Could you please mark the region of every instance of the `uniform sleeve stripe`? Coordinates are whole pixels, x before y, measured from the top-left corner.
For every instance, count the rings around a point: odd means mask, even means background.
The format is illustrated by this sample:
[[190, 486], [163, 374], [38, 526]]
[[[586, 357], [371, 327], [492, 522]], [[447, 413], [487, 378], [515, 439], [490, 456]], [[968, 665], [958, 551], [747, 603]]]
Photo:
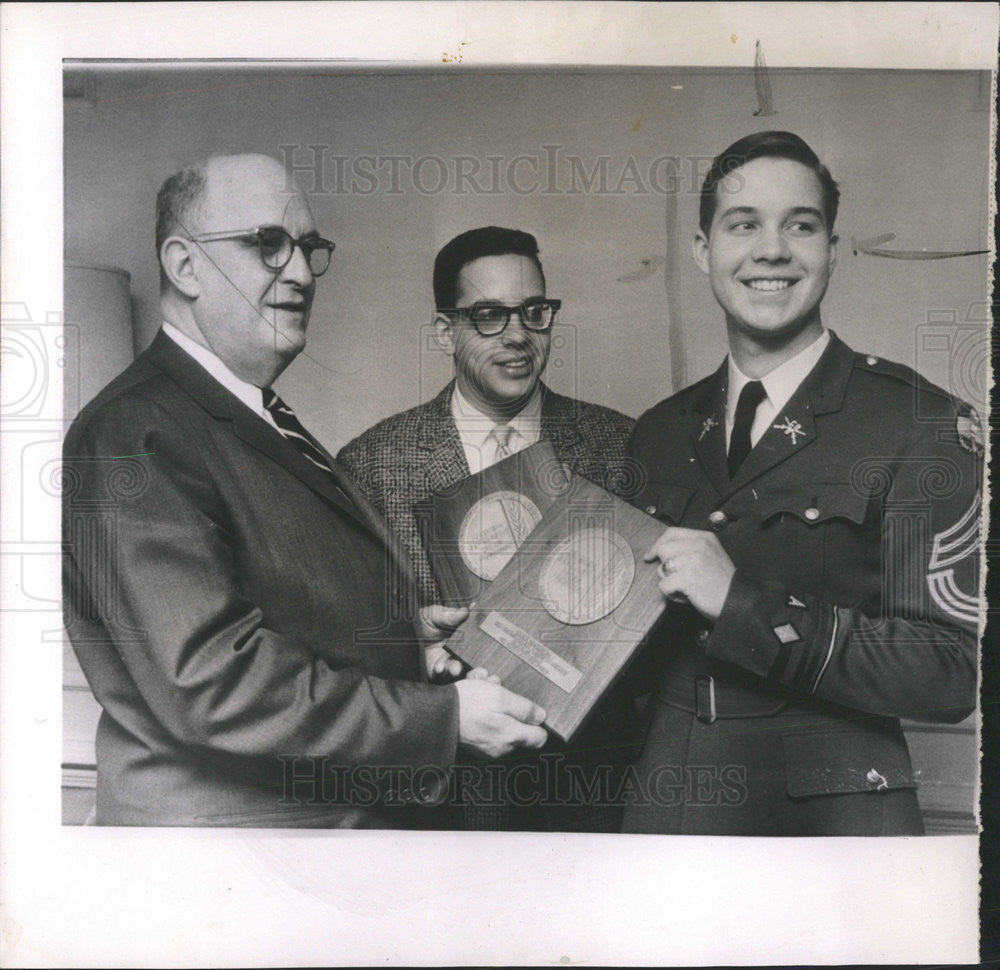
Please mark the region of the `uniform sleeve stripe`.
[[980, 612], [980, 604], [978, 598], [965, 593], [956, 584], [953, 571], [951, 569], [927, 577], [928, 585], [933, 599], [943, 611], [956, 620], [974, 625], [978, 624]]
[[980, 501], [978, 494], [972, 504], [959, 521], [948, 529], [934, 535], [933, 548], [929, 569], [939, 569], [953, 564], [978, 551], [981, 524]]
[[838, 609], [835, 605], [833, 608], [833, 621], [827, 653], [823, 663], [812, 686], [811, 693], [815, 694], [823, 675], [829, 664], [833, 653], [839, 626], [839, 616]]

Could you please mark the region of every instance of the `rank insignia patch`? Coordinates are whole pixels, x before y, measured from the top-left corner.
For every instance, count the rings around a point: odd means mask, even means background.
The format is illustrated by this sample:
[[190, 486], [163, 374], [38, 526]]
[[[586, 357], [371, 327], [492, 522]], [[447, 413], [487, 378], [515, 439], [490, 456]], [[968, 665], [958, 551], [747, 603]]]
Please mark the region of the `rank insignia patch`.
[[787, 606], [805, 609], [807, 605], [792, 594], [790, 594], [787, 602]]
[[980, 499], [978, 495], [963, 516], [949, 528], [934, 535], [932, 553], [926, 577], [930, 593], [937, 605], [955, 619], [974, 625], [979, 621], [980, 605], [977, 591], [970, 592], [962, 589], [956, 576], [957, 571], [975, 560], [979, 550], [980, 526]]
[[800, 635], [793, 625], [789, 623], [785, 623], [773, 628], [773, 631], [779, 641], [783, 644], [795, 643], [801, 640]]

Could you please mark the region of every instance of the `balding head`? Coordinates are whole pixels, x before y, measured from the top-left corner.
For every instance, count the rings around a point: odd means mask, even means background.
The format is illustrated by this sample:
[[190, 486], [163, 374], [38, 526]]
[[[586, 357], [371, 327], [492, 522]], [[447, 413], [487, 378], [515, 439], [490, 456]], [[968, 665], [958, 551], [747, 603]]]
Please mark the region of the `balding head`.
[[210, 238], [265, 227], [280, 227], [295, 238], [317, 234], [306, 198], [290, 184], [282, 164], [266, 155], [248, 154], [212, 157], [169, 178], [158, 196], [157, 238], [164, 285], [163, 307], [166, 318], [223, 360], [236, 375], [258, 386], [268, 386], [305, 345], [305, 332], [316, 284], [301, 248], [295, 246], [290, 261], [279, 270], [264, 265], [256, 237], [249, 233], [239, 238]]

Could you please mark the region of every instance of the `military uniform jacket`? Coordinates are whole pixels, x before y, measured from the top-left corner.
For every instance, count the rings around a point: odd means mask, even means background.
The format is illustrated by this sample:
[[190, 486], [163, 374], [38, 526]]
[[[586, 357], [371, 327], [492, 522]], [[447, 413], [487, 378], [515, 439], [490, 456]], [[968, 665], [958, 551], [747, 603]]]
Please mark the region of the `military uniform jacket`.
[[413, 582], [382, 519], [342, 471], [338, 483], [206, 372], [162, 332], [149, 349], [91, 402], [74, 423], [64, 445], [64, 597], [68, 635], [103, 712], [97, 731], [97, 820], [100, 825], [406, 826], [432, 820], [429, 812], [389, 769], [420, 767], [429, 783], [448, 775], [457, 747], [457, 692], [427, 683], [422, 649], [413, 634]]
[[[974, 710], [977, 680], [978, 580], [981, 448], [973, 432], [974, 413], [904, 366], [856, 354], [832, 334], [829, 347], [730, 481], [726, 465], [725, 416], [727, 366], [651, 409], [638, 422], [628, 451], [645, 469], [646, 483], [635, 503], [667, 525], [714, 530], [737, 569], [724, 607], [714, 625], [687, 606], [670, 606], [653, 651], [655, 703], [689, 712], [701, 724], [787, 715], [800, 731], [831, 728], [829, 736], [761, 737], [761, 744], [785, 744], [783, 793], [797, 797], [913, 787], [911, 770], [895, 717], [957, 722]], [[654, 716], [644, 755], [648, 768], [658, 743]], [[726, 758], [724, 742], [712, 756]]]

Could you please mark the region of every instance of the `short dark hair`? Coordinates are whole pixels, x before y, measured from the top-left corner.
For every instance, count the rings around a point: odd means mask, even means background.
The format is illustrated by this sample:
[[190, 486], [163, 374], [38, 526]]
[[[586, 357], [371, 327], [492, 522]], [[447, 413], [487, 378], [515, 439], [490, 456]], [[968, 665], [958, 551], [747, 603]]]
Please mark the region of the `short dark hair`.
[[474, 260], [487, 256], [518, 255], [531, 259], [537, 267], [544, 281], [544, 273], [538, 256], [539, 248], [535, 236], [519, 230], [490, 226], [469, 230], [450, 240], [438, 253], [435, 259], [433, 275], [435, 306], [440, 310], [454, 309], [456, 305], [458, 277], [463, 267]]
[[[158, 262], [164, 241], [179, 230], [186, 231], [185, 226], [191, 219], [191, 212], [204, 191], [207, 181], [204, 165], [194, 165], [183, 168], [166, 179], [158, 192], [156, 202], [156, 220], [155, 241]], [[168, 282], [161, 263], [160, 272], [161, 288], [165, 288]]]
[[732, 144], [714, 159], [702, 186], [700, 202], [699, 225], [704, 235], [708, 237], [717, 202], [717, 185], [724, 177], [754, 159], [772, 157], [789, 159], [800, 163], [814, 172], [820, 181], [823, 198], [823, 207], [828, 232], [832, 234], [838, 208], [840, 193], [837, 184], [827, 168], [804, 140], [794, 133], [783, 131], [766, 131], [745, 136]]

